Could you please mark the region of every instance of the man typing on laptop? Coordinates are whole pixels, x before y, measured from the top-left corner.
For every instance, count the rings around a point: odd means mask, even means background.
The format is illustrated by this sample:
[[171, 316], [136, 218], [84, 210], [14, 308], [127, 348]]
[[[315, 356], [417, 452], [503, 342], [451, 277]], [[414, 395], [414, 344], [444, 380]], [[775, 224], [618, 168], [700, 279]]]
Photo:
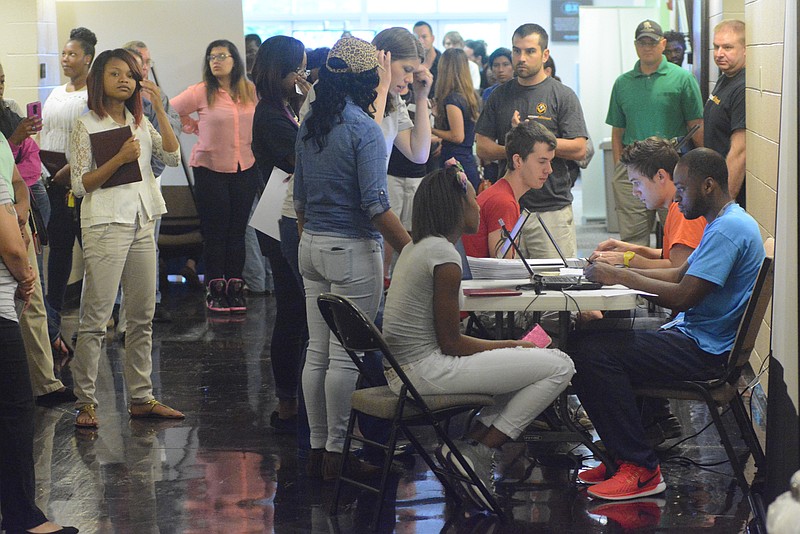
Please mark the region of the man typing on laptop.
[[[505, 238], [498, 220], [503, 219], [507, 225], [514, 225], [520, 216], [519, 198], [530, 189], [541, 189], [552, 172], [551, 162], [555, 156], [556, 138], [547, 128], [533, 121], [526, 121], [511, 129], [506, 136], [505, 148], [508, 165], [505, 175], [478, 196], [477, 200], [480, 207], [480, 224], [477, 234], [466, 235], [462, 238], [466, 254], [473, 257], [496, 257]], [[514, 249], [509, 249], [504, 257], [511, 257]]]

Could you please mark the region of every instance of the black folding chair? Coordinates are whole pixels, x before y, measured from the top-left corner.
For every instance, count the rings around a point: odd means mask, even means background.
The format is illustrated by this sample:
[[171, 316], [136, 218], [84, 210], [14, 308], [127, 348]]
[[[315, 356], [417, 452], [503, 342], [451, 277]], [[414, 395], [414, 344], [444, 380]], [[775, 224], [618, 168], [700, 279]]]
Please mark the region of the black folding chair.
[[746, 309], [740, 322], [736, 337], [723, 376], [717, 379], [704, 381], [677, 381], [638, 385], [635, 389], [636, 394], [648, 397], [666, 398], [702, 401], [706, 404], [724, 447], [737, 480], [745, 496], [749, 494], [750, 488], [744, 473], [744, 467], [736, 454], [730, 437], [724, 426], [721, 415], [728, 406], [733, 413], [739, 430], [753, 457], [757, 468], [764, 467], [766, 462], [765, 455], [756, 435], [739, 391], [739, 382], [743, 369], [748, 363], [755, 344], [759, 329], [772, 296], [774, 269], [774, 240], [770, 237], [765, 243], [766, 256], [760, 269]]
[[[371, 528], [375, 529], [384, 506], [384, 498], [399, 431], [403, 433], [443, 485], [446, 493], [462, 504], [462, 498], [453, 481], [457, 480], [480, 488], [493, 513], [505, 520], [506, 516], [489, 490], [485, 488], [473, 470], [467, 469], [469, 477], [465, 477], [444, 465], [438, 465], [411, 430], [414, 427], [429, 427], [433, 429], [439, 442], [446, 444], [462, 465], [467, 465], [457, 446], [448, 435], [445, 426], [447, 421], [455, 415], [495, 404], [492, 396], [482, 394], [420, 395], [392, 354], [381, 333], [370, 319], [347, 298], [331, 294], [323, 294], [318, 297], [318, 306], [328, 325], [360, 371], [359, 383], [366, 373], [359, 354], [368, 351], [381, 351], [386, 361], [404, 383], [398, 396], [385, 386], [356, 389], [351, 398], [352, 407], [344, 446], [342, 466], [336, 482], [334, 499], [330, 511], [331, 516], [337, 514], [342, 482], [379, 495], [379, 505], [375, 511]], [[373, 486], [344, 476], [351, 457], [352, 440], [378, 448], [384, 452], [384, 457], [379, 486]], [[353, 434], [357, 413], [361, 413], [392, 422], [388, 443], [382, 444]]]

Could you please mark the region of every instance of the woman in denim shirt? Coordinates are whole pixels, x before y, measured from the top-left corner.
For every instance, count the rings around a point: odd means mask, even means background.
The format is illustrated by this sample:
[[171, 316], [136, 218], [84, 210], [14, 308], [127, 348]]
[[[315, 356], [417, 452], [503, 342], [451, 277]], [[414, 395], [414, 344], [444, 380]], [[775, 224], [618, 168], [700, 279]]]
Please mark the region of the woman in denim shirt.
[[[311, 433], [311, 451], [308, 468], [308, 475], [333, 480], [338, 475], [350, 407], [350, 399], [359, 372], [342, 347], [331, 334], [315, 303], [319, 293], [330, 292], [349, 297], [370, 317], [375, 318], [382, 295], [382, 236], [398, 251], [411, 239], [390, 207], [386, 191], [386, 147], [380, 127], [374, 122], [372, 112], [379, 79], [377, 53], [373, 45], [357, 38], [343, 38], [334, 45], [320, 74], [311, 112], [301, 126], [296, 147], [294, 202], [301, 234], [299, 261], [305, 288], [309, 334], [309, 345], [302, 380]], [[350, 475], [356, 477], [368, 475], [377, 468], [349, 461]]]

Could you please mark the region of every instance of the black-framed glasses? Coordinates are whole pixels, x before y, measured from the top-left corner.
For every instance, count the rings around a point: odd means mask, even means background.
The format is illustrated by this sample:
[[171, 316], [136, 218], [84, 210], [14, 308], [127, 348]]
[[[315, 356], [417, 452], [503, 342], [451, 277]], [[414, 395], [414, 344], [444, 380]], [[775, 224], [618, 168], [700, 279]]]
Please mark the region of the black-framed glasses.
[[214, 61], [222, 62], [231, 57], [233, 57], [229, 54], [221, 53], [223, 54], [212, 54], [207, 56], [207, 60], [210, 62], [216, 62]]

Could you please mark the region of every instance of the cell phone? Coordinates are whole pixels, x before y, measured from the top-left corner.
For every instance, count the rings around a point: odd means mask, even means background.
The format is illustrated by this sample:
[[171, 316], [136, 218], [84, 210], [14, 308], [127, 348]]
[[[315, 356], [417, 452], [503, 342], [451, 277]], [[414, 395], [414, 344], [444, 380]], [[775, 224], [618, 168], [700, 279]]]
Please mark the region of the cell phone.
[[552, 342], [551, 338], [541, 326], [538, 322], [522, 339], [523, 341], [527, 341], [532, 343], [539, 348], [547, 348]]
[[36, 101], [27, 104], [27, 117], [33, 117], [41, 119], [41, 101]]

